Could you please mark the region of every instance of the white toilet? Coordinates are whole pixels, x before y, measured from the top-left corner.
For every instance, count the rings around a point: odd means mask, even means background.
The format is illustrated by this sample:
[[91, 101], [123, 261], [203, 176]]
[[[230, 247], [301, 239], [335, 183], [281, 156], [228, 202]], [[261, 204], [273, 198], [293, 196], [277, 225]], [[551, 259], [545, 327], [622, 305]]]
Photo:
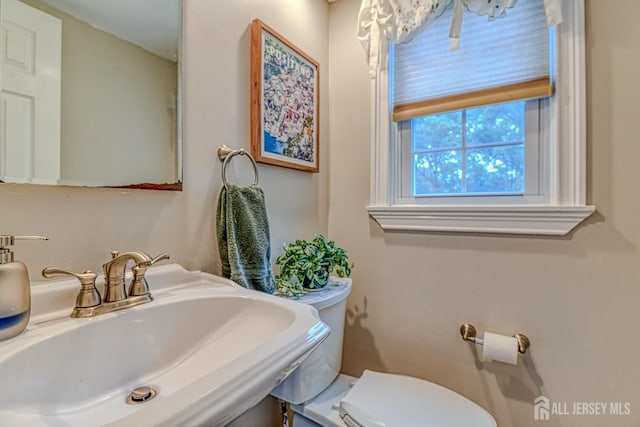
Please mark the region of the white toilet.
[[430, 382], [406, 376], [365, 371], [359, 379], [339, 373], [341, 367], [342, 347], [347, 297], [351, 290], [351, 279], [333, 279], [325, 289], [303, 295], [298, 301], [314, 306], [318, 310], [320, 317], [331, 329], [331, 334], [288, 378], [272, 391], [272, 395], [290, 403], [294, 414], [291, 427], [496, 427], [496, 422], [487, 411], [475, 403], [448, 389]]

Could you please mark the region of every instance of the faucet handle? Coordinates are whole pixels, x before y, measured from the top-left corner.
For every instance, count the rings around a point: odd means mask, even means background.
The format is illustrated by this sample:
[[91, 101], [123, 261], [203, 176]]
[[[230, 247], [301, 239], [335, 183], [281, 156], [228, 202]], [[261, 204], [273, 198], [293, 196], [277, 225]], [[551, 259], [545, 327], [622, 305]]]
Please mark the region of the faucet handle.
[[129, 288], [128, 293], [129, 297], [136, 296], [140, 296], [144, 295], [150, 297], [150, 293], [147, 281], [144, 275], [145, 275], [147, 268], [159, 261], [171, 258], [168, 254], [164, 253], [153, 258], [149, 261], [138, 264], [131, 268], [134, 276]]
[[98, 274], [90, 270], [87, 270], [83, 273], [76, 273], [56, 267], [47, 267], [42, 270], [42, 276], [46, 278], [52, 278], [66, 276], [72, 276], [77, 278], [81, 284], [81, 289], [76, 298], [76, 308], [85, 308], [97, 306], [101, 304], [101, 297], [95, 286], [95, 282]]
[[170, 258], [169, 254], [163, 253], [154, 258], [150, 261], [150, 265], [152, 265], [159, 261], [171, 259]]
[[165, 253], [163, 253], [153, 258], [152, 259], [149, 255], [145, 255], [148, 257], [148, 260], [139, 263], [134, 266], [143, 269], [145, 269], [160, 261], [170, 259], [169, 255]]

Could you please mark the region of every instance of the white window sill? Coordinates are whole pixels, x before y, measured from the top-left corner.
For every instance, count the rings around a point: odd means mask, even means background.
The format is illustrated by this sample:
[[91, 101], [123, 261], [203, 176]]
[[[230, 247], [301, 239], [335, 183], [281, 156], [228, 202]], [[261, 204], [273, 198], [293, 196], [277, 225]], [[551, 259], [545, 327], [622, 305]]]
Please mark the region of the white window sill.
[[453, 232], [460, 233], [485, 233], [564, 236], [595, 211], [595, 206], [436, 206], [408, 205], [397, 205], [393, 206], [368, 206], [367, 211], [385, 231]]

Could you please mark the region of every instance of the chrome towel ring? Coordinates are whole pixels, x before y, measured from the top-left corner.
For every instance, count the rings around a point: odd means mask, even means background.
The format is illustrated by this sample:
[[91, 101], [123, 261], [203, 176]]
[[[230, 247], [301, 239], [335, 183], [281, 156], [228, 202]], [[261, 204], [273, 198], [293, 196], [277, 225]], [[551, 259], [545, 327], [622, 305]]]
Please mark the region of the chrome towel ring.
[[223, 185], [227, 186], [226, 173], [225, 173], [227, 165], [231, 158], [237, 155], [246, 156], [248, 157], [252, 164], [254, 172], [254, 181], [253, 185], [258, 185], [258, 170], [256, 162], [252, 155], [244, 149], [240, 149], [234, 150], [227, 146], [223, 145], [218, 148], [217, 154], [219, 159], [223, 162], [222, 167], [222, 179]]

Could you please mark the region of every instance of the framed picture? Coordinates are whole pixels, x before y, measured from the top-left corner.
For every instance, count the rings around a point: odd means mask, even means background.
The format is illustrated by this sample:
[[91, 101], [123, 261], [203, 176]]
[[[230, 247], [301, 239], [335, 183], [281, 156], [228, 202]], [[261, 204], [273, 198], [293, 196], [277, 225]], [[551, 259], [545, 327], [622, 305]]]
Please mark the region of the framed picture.
[[267, 25], [257, 19], [252, 22], [251, 74], [252, 84], [251, 92], [252, 154], [257, 161], [311, 172], [319, 172], [319, 139], [318, 134], [319, 112], [319, 64]]

